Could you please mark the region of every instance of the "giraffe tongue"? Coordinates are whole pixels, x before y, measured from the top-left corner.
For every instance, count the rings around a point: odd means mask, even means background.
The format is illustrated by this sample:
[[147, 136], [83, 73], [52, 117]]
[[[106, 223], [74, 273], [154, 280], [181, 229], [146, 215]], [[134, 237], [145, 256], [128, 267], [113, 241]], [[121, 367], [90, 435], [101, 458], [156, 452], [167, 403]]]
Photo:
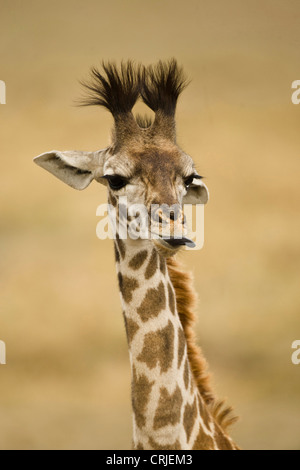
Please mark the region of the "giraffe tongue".
[[169, 238], [164, 240], [173, 247], [185, 245], [189, 247], [189, 248], [193, 248], [196, 246], [194, 242], [191, 240], [187, 238]]

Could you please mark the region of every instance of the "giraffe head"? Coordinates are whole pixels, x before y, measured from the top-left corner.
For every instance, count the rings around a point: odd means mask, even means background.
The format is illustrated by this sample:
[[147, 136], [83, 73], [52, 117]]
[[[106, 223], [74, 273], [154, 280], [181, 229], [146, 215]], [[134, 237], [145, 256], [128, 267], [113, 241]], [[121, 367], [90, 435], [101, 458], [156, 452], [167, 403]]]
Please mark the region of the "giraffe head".
[[[132, 208], [144, 208], [143, 217], [148, 214], [147, 233], [155, 236], [153, 242], [166, 253], [176, 251], [180, 245], [192, 243], [185, 236], [184, 218], [182, 210], [183, 204], [205, 204], [208, 200], [208, 191], [196, 169], [192, 158], [179, 147], [176, 141], [175, 113], [178, 97], [186, 85], [186, 80], [181, 69], [175, 60], [165, 63], [160, 62], [155, 66], [146, 67], [134, 66], [132, 62], [123, 63], [119, 69], [113, 64], [103, 64], [103, 73], [93, 68], [91, 82], [83, 85], [88, 89], [88, 95], [83, 105], [97, 105], [107, 108], [114, 117], [114, 125], [111, 144], [107, 148], [94, 152], [62, 151], [53, 151], [42, 154], [35, 159], [36, 163], [78, 191], [84, 189], [94, 180], [107, 186], [109, 201], [113, 206], [120, 208], [122, 201], [127, 200], [126, 224], [130, 223], [133, 215]], [[139, 116], [134, 117], [132, 110], [139, 97], [156, 115], [153, 120]], [[177, 232], [182, 234], [179, 238]]]

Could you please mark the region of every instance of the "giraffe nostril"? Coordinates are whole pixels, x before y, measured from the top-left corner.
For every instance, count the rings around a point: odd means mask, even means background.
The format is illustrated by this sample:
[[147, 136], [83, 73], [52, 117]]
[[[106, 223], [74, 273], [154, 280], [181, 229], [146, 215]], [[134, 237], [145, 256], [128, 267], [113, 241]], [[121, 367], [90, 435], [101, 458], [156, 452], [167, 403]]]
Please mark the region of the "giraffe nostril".
[[174, 222], [175, 218], [175, 211], [170, 211], [170, 215], [169, 216], [170, 220], [173, 220]]

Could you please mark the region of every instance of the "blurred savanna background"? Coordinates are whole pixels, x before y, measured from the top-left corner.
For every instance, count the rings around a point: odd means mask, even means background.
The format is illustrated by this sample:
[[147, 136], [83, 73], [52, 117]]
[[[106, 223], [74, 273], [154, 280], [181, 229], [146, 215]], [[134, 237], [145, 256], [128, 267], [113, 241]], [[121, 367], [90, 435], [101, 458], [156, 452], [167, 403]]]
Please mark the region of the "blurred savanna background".
[[205, 247], [200, 251], [182, 253], [181, 258], [194, 275], [199, 297], [197, 335], [209, 362], [218, 397], [226, 397], [241, 419], [232, 430], [233, 437], [243, 449], [300, 449], [300, 367], [292, 364], [292, 342], [300, 338], [300, 216], [300, 107], [291, 103], [292, 82], [300, 78], [300, 12], [298, 0], [188, 0], [184, 2], [177, 0], [58, 0], [0, 0], [0, 77], [7, 85], [7, 104], [0, 106], [1, 205], [0, 230], [0, 340], [6, 341], [8, 365], [0, 366], [0, 449], [126, 449], [131, 447], [130, 372], [127, 348], [115, 271], [112, 242], [98, 240], [96, 236], [96, 207], [106, 200], [105, 188], [94, 183], [82, 193], [72, 190], [33, 164], [32, 157], [52, 149], [96, 150], [108, 144], [113, 118], [103, 109], [75, 107], [73, 102], [83, 94], [78, 81], [88, 78], [90, 66], [99, 66], [102, 60], [132, 59], [145, 64], [176, 57], [192, 81], [180, 99], [177, 114], [179, 144], [193, 157], [211, 192], [211, 200], [205, 210]]

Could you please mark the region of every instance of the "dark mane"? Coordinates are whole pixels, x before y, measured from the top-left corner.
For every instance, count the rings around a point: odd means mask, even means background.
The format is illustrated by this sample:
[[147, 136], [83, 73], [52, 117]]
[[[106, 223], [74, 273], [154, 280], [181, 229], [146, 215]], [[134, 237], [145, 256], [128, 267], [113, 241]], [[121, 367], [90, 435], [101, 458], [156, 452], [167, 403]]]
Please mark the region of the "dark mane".
[[147, 67], [143, 72], [143, 84], [141, 94], [144, 103], [155, 112], [160, 111], [164, 114], [174, 116], [177, 102], [179, 96], [188, 83], [182, 68], [178, 66], [176, 59], [171, 59], [170, 61], [165, 63], [160, 60], [157, 65]]
[[115, 117], [130, 112], [138, 99], [140, 94], [140, 88], [141, 66], [135, 66], [132, 61], [121, 62], [120, 70], [115, 63], [102, 63], [103, 73], [95, 68], [91, 68], [91, 77], [90, 82], [80, 82], [88, 90], [88, 94], [79, 104], [83, 106], [90, 106], [94, 105], [104, 107], [110, 111]]
[[[175, 114], [178, 97], [187, 85], [187, 81], [182, 69], [174, 58], [165, 62], [160, 61], [156, 64], [145, 67], [132, 61], [122, 62], [119, 68], [114, 62], [102, 63], [102, 69], [92, 68], [90, 80], [86, 82], [81, 82], [87, 91], [86, 95], [78, 104], [82, 106], [100, 106], [107, 109], [112, 113], [115, 123], [113, 138], [114, 144], [120, 147], [133, 138], [141, 141], [148, 134], [155, 138], [162, 137], [176, 143], [176, 135]], [[143, 117], [139, 115], [135, 119], [132, 112], [134, 106], [140, 97], [143, 101], [155, 114], [155, 118]]]

